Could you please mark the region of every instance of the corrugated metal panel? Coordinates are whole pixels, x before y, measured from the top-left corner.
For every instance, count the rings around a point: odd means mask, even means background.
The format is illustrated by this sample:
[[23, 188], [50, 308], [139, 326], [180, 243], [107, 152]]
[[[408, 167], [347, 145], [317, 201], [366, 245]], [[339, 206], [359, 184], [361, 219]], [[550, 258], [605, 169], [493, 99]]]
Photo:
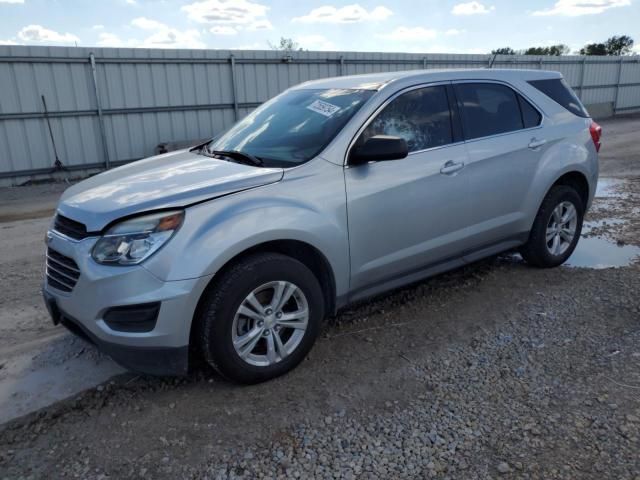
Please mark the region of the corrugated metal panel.
[[[103, 164], [106, 160], [102, 144], [98, 108], [89, 55], [95, 55], [100, 104], [104, 113], [104, 131], [109, 159], [115, 163], [151, 156], [159, 143], [206, 138], [222, 131], [257, 105], [295, 84], [324, 77], [426, 68], [484, 68], [492, 64], [493, 68], [545, 69], [561, 71], [586, 104], [617, 101], [620, 109], [640, 108], [640, 64], [637, 57], [620, 58], [567, 56], [560, 57], [435, 54], [416, 54], [373, 52], [307, 52], [253, 51], [131, 49], [23, 46], [0, 46], [0, 178], [35, 170], [47, 169], [54, 164], [54, 154], [43, 114], [42, 95], [46, 98], [52, 129], [59, 155], [64, 165], [77, 168]], [[623, 87], [615, 87], [619, 79]]]

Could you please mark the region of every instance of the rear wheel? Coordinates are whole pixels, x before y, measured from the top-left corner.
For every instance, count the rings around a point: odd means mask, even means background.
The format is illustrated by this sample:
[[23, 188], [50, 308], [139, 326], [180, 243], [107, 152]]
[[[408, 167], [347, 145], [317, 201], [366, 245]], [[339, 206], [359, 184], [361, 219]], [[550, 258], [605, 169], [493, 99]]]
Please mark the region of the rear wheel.
[[544, 268], [555, 267], [565, 262], [573, 252], [580, 237], [583, 220], [584, 208], [580, 196], [571, 186], [559, 185], [551, 189], [544, 200], [535, 219], [528, 241], [520, 250], [523, 257], [529, 264]]
[[281, 254], [263, 253], [245, 258], [224, 273], [203, 300], [197, 317], [198, 338], [201, 350], [207, 362], [229, 379], [242, 383], [258, 383], [283, 374], [295, 367], [308, 353], [317, 337], [324, 314], [324, 300], [320, 284], [312, 272], [301, 262]]

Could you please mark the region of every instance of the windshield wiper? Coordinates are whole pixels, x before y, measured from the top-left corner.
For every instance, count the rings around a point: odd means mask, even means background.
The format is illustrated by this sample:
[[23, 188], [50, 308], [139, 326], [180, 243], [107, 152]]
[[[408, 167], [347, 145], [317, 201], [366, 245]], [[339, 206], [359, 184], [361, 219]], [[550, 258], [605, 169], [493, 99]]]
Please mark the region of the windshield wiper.
[[204, 153], [210, 156], [218, 156], [227, 157], [237, 162], [255, 166], [263, 166], [264, 164], [262, 159], [253, 155], [235, 150], [224, 151], [226, 150], [216, 151], [218, 150], [210, 151], [206, 146], [202, 149]]

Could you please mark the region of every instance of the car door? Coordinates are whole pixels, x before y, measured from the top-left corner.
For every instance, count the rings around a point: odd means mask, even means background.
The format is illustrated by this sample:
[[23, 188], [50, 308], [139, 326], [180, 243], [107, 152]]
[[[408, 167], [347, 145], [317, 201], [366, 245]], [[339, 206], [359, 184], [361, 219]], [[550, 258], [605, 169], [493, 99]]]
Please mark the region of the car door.
[[478, 249], [511, 240], [516, 243], [527, 235], [530, 226], [526, 225], [525, 202], [539, 163], [547, 145], [541, 128], [542, 116], [533, 105], [511, 87], [499, 82], [454, 82], [454, 88], [460, 111], [468, 156], [468, 162], [464, 172], [469, 183], [468, 194], [473, 200], [469, 214], [469, 227], [472, 232], [473, 248]]
[[364, 290], [381, 290], [393, 283], [399, 284], [409, 276], [418, 274], [426, 268], [452, 259], [467, 247], [465, 237], [468, 203], [465, 166], [467, 157], [459, 126], [459, 120], [450, 107], [454, 107], [452, 87], [448, 84], [416, 87], [402, 92], [386, 102], [361, 130], [354, 145], [358, 145], [371, 136], [382, 134], [403, 137], [407, 142], [410, 151], [407, 157], [399, 160], [372, 162], [362, 165], [346, 166], [345, 173], [350, 250], [352, 294]]

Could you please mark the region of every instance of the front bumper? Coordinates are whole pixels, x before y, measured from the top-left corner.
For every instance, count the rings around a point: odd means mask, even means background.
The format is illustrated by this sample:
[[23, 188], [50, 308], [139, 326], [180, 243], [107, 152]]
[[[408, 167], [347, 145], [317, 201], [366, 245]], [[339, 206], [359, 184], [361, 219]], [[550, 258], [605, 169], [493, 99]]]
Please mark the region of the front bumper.
[[[138, 372], [159, 375], [186, 374], [188, 367], [190, 329], [193, 316], [200, 297], [210, 280], [211, 276], [175, 281], [162, 281], [142, 266], [120, 267], [99, 265], [91, 259], [90, 252], [96, 239], [87, 239], [75, 242], [52, 232], [48, 240], [49, 248], [74, 260], [80, 272], [80, 276], [70, 292], [61, 291], [45, 280], [43, 294], [54, 323], [59, 323], [97, 346], [124, 367]], [[123, 307], [145, 304], [159, 304], [157, 315], [151, 329], [147, 331], [122, 331], [105, 321], [105, 314], [116, 307]]]
[[61, 324], [76, 335], [94, 345], [101, 351], [108, 355], [119, 364], [129, 370], [146, 374], [157, 375], [183, 375], [187, 373], [188, 369], [189, 350], [188, 346], [180, 347], [140, 347], [123, 345], [103, 340], [96, 336], [79, 321], [58, 308], [55, 297], [43, 290], [45, 303], [54, 323]]

